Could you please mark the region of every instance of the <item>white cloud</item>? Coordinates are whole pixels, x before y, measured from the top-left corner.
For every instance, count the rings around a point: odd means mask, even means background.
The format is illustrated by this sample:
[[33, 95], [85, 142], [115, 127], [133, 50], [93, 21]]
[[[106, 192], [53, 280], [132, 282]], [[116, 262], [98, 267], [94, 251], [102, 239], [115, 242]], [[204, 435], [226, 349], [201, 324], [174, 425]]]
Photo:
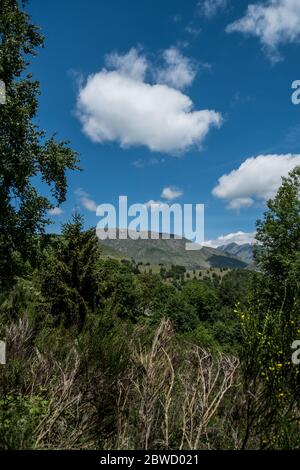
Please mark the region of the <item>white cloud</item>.
[[165, 158], [159, 158], [153, 157], [149, 159], [140, 159], [133, 161], [132, 165], [136, 167], [137, 168], [143, 168], [146, 166], [152, 166], [157, 165], [163, 163], [165, 163]]
[[196, 27], [191, 23], [185, 27], [185, 31], [189, 34], [195, 37], [197, 37], [201, 32], [201, 28]]
[[75, 191], [75, 194], [78, 196], [80, 204], [87, 210], [91, 212], [96, 212], [97, 208], [97, 203], [89, 197], [88, 193], [87, 193], [82, 189], [80, 188]]
[[197, 72], [197, 68], [195, 63], [190, 59], [182, 55], [180, 51], [175, 47], [170, 47], [164, 51], [163, 58], [165, 62], [165, 66], [157, 70], [156, 77], [157, 83], [167, 84], [168, 85], [175, 88], [182, 89], [190, 85], [194, 80]]
[[239, 209], [243, 207], [250, 207], [256, 202], [266, 201], [270, 198], [274, 197], [281, 183], [282, 177], [287, 176], [290, 171], [300, 164], [300, 155], [287, 154], [280, 155], [260, 155], [256, 157], [249, 158], [242, 163], [239, 168], [228, 174], [223, 175], [219, 180], [217, 185], [213, 190], [213, 195], [217, 197], [228, 201], [228, 208], [233, 209]]
[[204, 246], [215, 248], [232, 243], [235, 243], [239, 245], [248, 244], [253, 244], [255, 240], [255, 237], [256, 233], [254, 232], [247, 233], [247, 232], [238, 231], [238, 232], [228, 234], [219, 236], [217, 239], [204, 242]]
[[227, 32], [240, 32], [258, 37], [267, 53], [273, 62], [280, 60], [280, 55], [278, 51], [278, 46], [289, 43], [298, 42], [300, 38], [300, 4], [299, 0], [268, 0], [263, 3], [250, 4], [244, 17], [227, 26]]
[[116, 52], [106, 55], [106, 63], [109, 68], [116, 69], [120, 74], [140, 81], [144, 80], [148, 66], [147, 59], [143, 56], [138, 54], [137, 49], [133, 48], [126, 54], [122, 56]]
[[173, 186], [169, 186], [162, 189], [161, 197], [165, 200], [164, 201], [160, 200], [154, 200], [152, 199], [144, 203], [147, 208], [152, 210], [153, 211], [157, 211], [166, 209], [172, 201], [182, 196], [183, 195], [183, 191], [182, 190], [178, 188]]
[[115, 54], [108, 57], [108, 65], [114, 66], [115, 70], [110, 71], [103, 69], [99, 72], [89, 76], [84, 86], [80, 88], [77, 103], [77, 113], [82, 123], [84, 133], [94, 142], [118, 141], [122, 147], [143, 145], [154, 151], [176, 154], [186, 151], [193, 146], [200, 148], [202, 143], [210, 129], [214, 126], [219, 127], [222, 121], [221, 114], [211, 110], [194, 111], [191, 99], [178, 90], [166, 85], [149, 83], [145, 81], [146, 71], [146, 61], [138, 55], [136, 50], [132, 49], [127, 55], [121, 56]]
[[241, 208], [245, 208], [250, 207], [253, 205], [254, 201], [251, 197], [237, 197], [239, 198], [235, 198], [230, 201], [227, 207], [229, 209], [234, 209], [238, 210]]
[[59, 207], [55, 207], [53, 208], [48, 210], [48, 214], [52, 216], [55, 216], [63, 214], [63, 210]]
[[170, 201], [174, 200], [182, 196], [183, 195], [183, 191], [181, 189], [174, 187], [165, 187], [162, 191], [161, 196], [162, 198], [167, 200]]
[[211, 18], [216, 15], [219, 10], [226, 7], [227, 3], [227, 0], [202, 0], [198, 3], [199, 13], [203, 15], [208, 18]]

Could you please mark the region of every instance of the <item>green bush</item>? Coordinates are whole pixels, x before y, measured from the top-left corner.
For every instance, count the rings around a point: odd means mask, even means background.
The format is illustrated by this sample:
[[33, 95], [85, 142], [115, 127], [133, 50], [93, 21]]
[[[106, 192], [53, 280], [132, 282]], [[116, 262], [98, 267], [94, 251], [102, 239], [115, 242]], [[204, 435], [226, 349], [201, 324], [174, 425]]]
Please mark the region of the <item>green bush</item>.
[[0, 449], [28, 449], [33, 447], [35, 441], [34, 436], [34, 432], [40, 422], [46, 415], [48, 407], [48, 401], [41, 396], [6, 395], [0, 399]]

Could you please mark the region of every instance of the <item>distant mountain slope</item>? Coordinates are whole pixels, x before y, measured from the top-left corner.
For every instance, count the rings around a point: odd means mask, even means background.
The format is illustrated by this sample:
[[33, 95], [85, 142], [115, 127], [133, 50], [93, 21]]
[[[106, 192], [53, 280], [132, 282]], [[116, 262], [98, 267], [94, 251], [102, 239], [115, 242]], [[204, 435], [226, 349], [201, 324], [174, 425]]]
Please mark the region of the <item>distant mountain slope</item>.
[[253, 263], [253, 245], [249, 244], [247, 244], [239, 245], [235, 243], [232, 243], [218, 247], [218, 251], [219, 250], [226, 254], [235, 256], [247, 263], [249, 264]]
[[182, 265], [189, 269], [196, 269], [214, 267], [239, 268], [246, 268], [248, 264], [230, 253], [225, 253], [221, 250], [205, 247], [198, 251], [187, 251], [184, 246], [188, 240], [184, 239], [179, 240], [174, 238], [164, 239], [160, 238], [155, 240], [151, 239], [143, 239], [133, 240], [129, 238], [124, 240], [117, 239], [113, 240], [109, 239], [99, 242], [103, 247], [104, 254], [110, 255], [116, 257], [132, 258], [137, 262], [149, 263], [153, 265], [163, 264], [166, 265]]

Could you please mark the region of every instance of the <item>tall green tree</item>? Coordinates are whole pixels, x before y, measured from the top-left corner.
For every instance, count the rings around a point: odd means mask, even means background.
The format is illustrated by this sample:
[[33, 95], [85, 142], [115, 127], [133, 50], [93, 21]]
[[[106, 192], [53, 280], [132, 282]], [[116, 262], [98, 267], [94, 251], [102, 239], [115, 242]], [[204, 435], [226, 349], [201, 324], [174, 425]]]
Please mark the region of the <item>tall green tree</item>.
[[41, 291], [49, 306], [50, 312], [55, 318], [58, 323], [62, 323], [66, 326], [76, 325], [82, 327], [88, 311], [95, 311], [97, 304], [98, 282], [99, 244], [94, 230], [83, 231], [83, 218], [77, 213], [73, 215], [71, 222], [63, 225], [62, 236], [53, 243], [46, 250], [44, 261], [41, 272]]
[[239, 311], [243, 333], [243, 341], [242, 366], [245, 380], [247, 420], [244, 444], [245, 448], [252, 432], [258, 433], [261, 447], [278, 448], [294, 448], [297, 442], [299, 429], [300, 385], [300, 368], [292, 360], [292, 346], [294, 341], [300, 338], [300, 297], [299, 293], [300, 267], [300, 168], [296, 167], [283, 181], [274, 199], [268, 201], [268, 208], [262, 220], [257, 223], [257, 239], [259, 243], [256, 249], [256, 261], [261, 272], [256, 275], [251, 294], [251, 300], [248, 308]]
[[289, 309], [294, 302], [295, 297], [299, 295], [300, 263], [300, 167], [296, 167], [283, 181], [274, 199], [268, 201], [267, 205], [268, 209], [265, 214], [263, 220], [258, 221], [256, 238], [260, 244], [257, 247], [255, 255], [256, 262], [261, 271], [268, 276], [266, 279], [269, 285], [269, 296], [265, 291], [265, 297], [273, 304], [284, 302]]
[[[21, 272], [20, 260], [34, 259], [36, 235], [41, 232], [49, 221], [46, 216], [47, 210], [65, 200], [67, 187], [66, 170], [77, 169], [77, 154], [70, 149], [67, 142], [59, 141], [53, 136], [47, 139], [44, 131], [39, 129], [35, 121], [38, 109], [39, 83], [26, 72], [31, 56], [36, 56], [36, 49], [43, 46], [43, 39], [37, 26], [33, 25], [24, 9], [25, 1], [21, 5], [17, 0], [1, 0], [0, 7], [0, 79], [6, 86], [6, 103], [0, 106], [0, 286], [9, 285], [16, 273]], [[50, 186], [52, 196], [51, 200], [41, 195], [33, 183], [34, 177], [39, 177], [43, 183]]]

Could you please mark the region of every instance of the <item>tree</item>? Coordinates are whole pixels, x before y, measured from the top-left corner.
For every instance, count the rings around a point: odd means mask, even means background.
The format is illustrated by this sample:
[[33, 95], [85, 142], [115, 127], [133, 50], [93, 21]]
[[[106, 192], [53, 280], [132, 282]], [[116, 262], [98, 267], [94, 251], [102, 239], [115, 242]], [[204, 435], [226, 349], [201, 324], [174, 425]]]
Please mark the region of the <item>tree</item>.
[[[43, 39], [37, 27], [30, 22], [30, 18], [24, 11], [17, 0], [1, 0], [0, 13], [0, 80], [4, 82], [6, 89], [6, 103], [0, 106], [0, 285], [9, 285], [15, 274], [20, 272], [21, 260], [35, 259], [36, 235], [41, 232], [49, 221], [46, 216], [46, 211], [65, 200], [67, 186], [66, 177], [66, 169], [76, 169], [77, 154], [68, 147], [67, 142], [58, 142], [54, 136], [47, 140], [45, 132], [39, 129], [35, 123], [38, 107], [39, 83], [31, 78], [30, 74], [24, 75], [29, 63], [29, 57], [36, 55], [36, 48], [43, 46]], [[39, 177], [43, 183], [50, 186], [53, 202], [40, 194], [32, 182], [34, 177]]]
[[218, 299], [218, 292], [214, 287], [207, 283], [199, 281], [194, 280], [188, 282], [184, 285], [182, 290], [182, 294], [186, 301], [195, 308], [198, 317], [201, 321], [205, 321], [211, 319], [211, 314], [217, 305]]
[[292, 344], [300, 336], [299, 319], [300, 231], [300, 167], [293, 170], [283, 181], [274, 199], [268, 201], [268, 209], [264, 215], [264, 219], [257, 223], [257, 240], [261, 243], [257, 246], [255, 257], [260, 271], [254, 279], [249, 307], [237, 311], [241, 320], [243, 335], [242, 365], [246, 394], [246, 407], [247, 412], [246, 427], [243, 447], [246, 447], [251, 434], [259, 432], [260, 446], [272, 448], [295, 448], [297, 437], [296, 433], [299, 425], [300, 368], [292, 363]]
[[262, 272], [267, 275], [269, 296], [265, 291], [265, 297], [274, 305], [280, 303], [284, 300], [286, 307], [289, 309], [294, 302], [295, 297], [299, 295], [300, 257], [300, 167], [296, 167], [287, 177], [283, 179], [282, 185], [279, 189], [275, 198], [267, 203], [268, 209], [264, 216], [264, 219], [257, 222], [257, 234], [256, 238], [260, 244], [256, 249], [255, 256], [256, 263]]
[[83, 231], [83, 222], [82, 217], [78, 214], [74, 214], [71, 222], [63, 225], [62, 236], [53, 247], [50, 247], [46, 253], [44, 264], [41, 275], [41, 283], [42, 293], [49, 304], [50, 312], [58, 322], [62, 321], [65, 326], [76, 325], [83, 326], [88, 310], [96, 310], [97, 302], [98, 285], [97, 266], [99, 259], [99, 244], [94, 230]]
[[240, 269], [234, 269], [225, 274], [222, 279], [219, 286], [220, 298], [222, 306], [226, 306], [233, 307], [238, 303], [244, 304], [247, 300], [247, 295], [249, 288], [249, 284], [252, 277], [251, 272], [246, 270]]

